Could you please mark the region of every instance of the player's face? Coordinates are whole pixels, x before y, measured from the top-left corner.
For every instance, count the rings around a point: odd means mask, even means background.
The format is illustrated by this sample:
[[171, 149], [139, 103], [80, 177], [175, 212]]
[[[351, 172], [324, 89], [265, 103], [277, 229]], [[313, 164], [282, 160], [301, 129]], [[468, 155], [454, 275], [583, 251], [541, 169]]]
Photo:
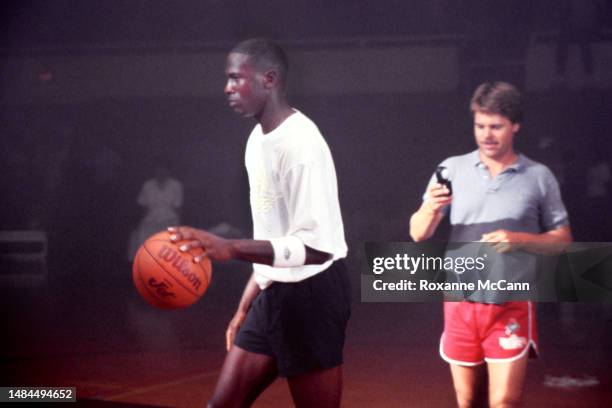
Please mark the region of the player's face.
[[236, 112], [246, 117], [258, 116], [265, 105], [266, 95], [266, 91], [264, 87], [264, 75], [260, 72], [251, 64], [247, 55], [238, 53], [230, 53], [227, 58], [226, 73], [227, 80], [224, 91], [227, 96], [229, 104]]
[[475, 138], [481, 155], [494, 160], [503, 160], [514, 153], [513, 146], [513, 141], [515, 133], [519, 130], [520, 124], [511, 122], [507, 117], [497, 114], [492, 114], [476, 111], [474, 114], [474, 128]]

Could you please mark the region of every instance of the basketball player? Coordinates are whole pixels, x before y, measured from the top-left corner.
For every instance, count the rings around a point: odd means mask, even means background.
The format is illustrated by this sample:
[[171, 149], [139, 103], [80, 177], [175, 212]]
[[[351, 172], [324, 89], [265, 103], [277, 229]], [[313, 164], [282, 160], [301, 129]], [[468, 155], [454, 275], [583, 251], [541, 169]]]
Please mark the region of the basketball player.
[[[477, 151], [447, 159], [440, 164], [447, 168], [451, 179], [453, 193], [444, 185], [432, 181], [426, 191], [422, 205], [412, 216], [410, 222], [410, 234], [415, 241], [423, 241], [431, 237], [445, 215], [450, 212], [451, 242], [487, 242], [499, 252], [526, 251], [533, 253], [550, 252], [572, 241], [567, 212], [561, 199], [558, 183], [548, 168], [515, 151], [513, 144], [515, 136], [520, 129], [522, 117], [521, 97], [518, 91], [509, 83], [495, 82], [479, 85], [472, 98], [471, 105]], [[487, 293], [488, 297], [479, 301], [445, 302], [444, 307], [444, 332], [441, 339], [440, 354], [450, 365], [458, 407], [475, 406], [479, 387], [488, 372], [489, 407], [513, 407], [520, 404], [528, 354], [532, 348], [537, 352], [537, 337], [534, 305], [530, 302], [504, 302], [499, 291]], [[503, 270], [514, 281], [529, 281], [536, 270]]]
[[254, 271], [245, 289], [237, 310], [226, 331], [227, 355], [209, 407], [242, 407], [251, 405], [261, 392], [278, 376], [287, 378], [293, 400], [298, 407], [338, 407], [341, 401], [343, 349], [346, 326], [350, 312], [350, 291], [347, 271], [342, 260], [347, 252], [339, 203], [335, 169], [330, 151], [318, 128], [310, 119], [290, 105], [286, 96], [288, 61], [284, 51], [267, 39], [252, 39], [242, 42], [232, 49], [227, 58], [225, 91], [230, 106], [241, 116], [254, 118], [257, 123], [247, 142], [245, 161], [249, 179], [254, 240], [228, 240], [205, 231], [189, 227], [172, 227], [170, 231], [182, 250], [202, 246], [213, 261], [241, 260], [252, 262]]

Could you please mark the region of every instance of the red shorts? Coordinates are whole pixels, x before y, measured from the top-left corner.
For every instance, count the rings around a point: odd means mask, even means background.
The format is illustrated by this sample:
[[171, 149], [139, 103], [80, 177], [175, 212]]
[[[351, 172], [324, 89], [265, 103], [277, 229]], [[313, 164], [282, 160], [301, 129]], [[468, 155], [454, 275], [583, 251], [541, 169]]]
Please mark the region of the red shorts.
[[477, 365], [485, 362], [509, 362], [520, 358], [527, 354], [532, 347], [537, 354], [537, 330], [535, 306], [532, 302], [508, 302], [500, 305], [469, 302], [444, 302], [444, 331], [440, 343], [440, 353], [443, 359], [450, 363], [467, 366]]

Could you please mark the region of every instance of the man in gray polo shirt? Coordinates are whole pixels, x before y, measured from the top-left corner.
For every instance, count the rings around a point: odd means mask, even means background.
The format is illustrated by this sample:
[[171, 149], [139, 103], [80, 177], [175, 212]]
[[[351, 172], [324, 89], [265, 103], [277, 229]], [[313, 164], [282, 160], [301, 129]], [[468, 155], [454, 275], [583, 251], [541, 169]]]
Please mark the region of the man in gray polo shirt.
[[[519, 131], [522, 118], [521, 95], [512, 85], [501, 82], [481, 84], [476, 90], [471, 101], [477, 150], [462, 156], [450, 157], [440, 164], [445, 167], [452, 182], [452, 192], [444, 185], [432, 180], [428, 186], [422, 206], [411, 216], [409, 233], [416, 242], [430, 238], [446, 214], [450, 212], [451, 242], [485, 242], [500, 253], [546, 253], [557, 250], [572, 240], [567, 214], [561, 198], [557, 181], [547, 167], [531, 160], [513, 149], [514, 136]], [[460, 408], [474, 405], [486, 369], [489, 375], [489, 406], [494, 407], [517, 406], [520, 402], [528, 355], [532, 348], [537, 350], [537, 335], [534, 305], [530, 302], [507, 302], [489, 292], [462, 302], [446, 302], [444, 306], [445, 326], [440, 345], [440, 354], [450, 365], [457, 401]], [[536, 269], [522, 262], [512, 263], [513, 255], [500, 270], [511, 280], [529, 280]]]

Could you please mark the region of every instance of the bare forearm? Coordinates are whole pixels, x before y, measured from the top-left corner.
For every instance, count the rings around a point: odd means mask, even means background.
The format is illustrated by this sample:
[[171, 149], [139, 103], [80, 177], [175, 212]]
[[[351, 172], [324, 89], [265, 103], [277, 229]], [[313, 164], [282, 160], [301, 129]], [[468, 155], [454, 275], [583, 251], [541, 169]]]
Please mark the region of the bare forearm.
[[246, 285], [244, 290], [240, 301], [238, 307], [238, 311], [246, 313], [249, 309], [253, 301], [257, 296], [261, 290], [256, 282], [254, 276], [254, 272], [250, 278]]
[[230, 242], [234, 255], [235, 259], [253, 263], [272, 265], [274, 258], [274, 253], [273, 248], [269, 241], [263, 240], [256, 240], [242, 239], [240, 240], [231, 240]]
[[[264, 240], [251, 240], [245, 239], [243, 240], [231, 240], [231, 245], [234, 252], [235, 258], [243, 261], [269, 265], [273, 265], [274, 259], [274, 251], [270, 241]], [[306, 246], [306, 253], [305, 264], [321, 264], [330, 259], [331, 255], [327, 253]]]
[[441, 211], [434, 211], [424, 202], [419, 209], [412, 216], [410, 220], [410, 234], [413, 240], [417, 242], [425, 240], [432, 236], [443, 218], [443, 215]]
[[[171, 241], [179, 244], [179, 249], [184, 252], [194, 248], [204, 248], [204, 252], [193, 257], [195, 262], [200, 262], [203, 257], [208, 256], [214, 261], [222, 262], [237, 259], [243, 261], [273, 266], [275, 259], [274, 248], [271, 241], [267, 240], [235, 239], [225, 239], [207, 231], [185, 226], [180, 227], [168, 227]], [[304, 256], [298, 259], [299, 265], [310, 264], [322, 264], [331, 259], [331, 254], [303, 245], [300, 239], [295, 237], [282, 237], [277, 239], [279, 240], [287, 238], [297, 250], [296, 254], [300, 254]]]
[[573, 240], [570, 228], [568, 225], [554, 230], [539, 234], [525, 233], [518, 233], [519, 242], [521, 243], [521, 248], [528, 252], [540, 254], [552, 254], [559, 253], [566, 249], [571, 244]]

